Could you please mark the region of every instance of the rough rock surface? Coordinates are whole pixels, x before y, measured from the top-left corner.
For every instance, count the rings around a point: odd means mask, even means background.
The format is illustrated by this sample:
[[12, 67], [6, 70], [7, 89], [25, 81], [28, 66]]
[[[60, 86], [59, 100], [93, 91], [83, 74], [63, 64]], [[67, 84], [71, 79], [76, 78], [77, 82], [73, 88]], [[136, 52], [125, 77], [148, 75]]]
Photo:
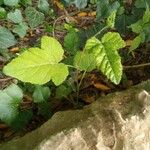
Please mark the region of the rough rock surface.
[[[146, 92], [150, 92], [150, 80], [148, 81], [122, 92], [117, 92], [101, 98], [92, 104], [86, 107], [82, 110], [73, 110], [55, 113], [53, 117], [39, 128], [32, 132], [31, 132], [20, 138], [9, 141], [0, 145], [0, 150], [64, 150], [126, 150], [149, 150], [150, 148], [150, 95]], [[141, 93], [144, 89], [145, 91]]]

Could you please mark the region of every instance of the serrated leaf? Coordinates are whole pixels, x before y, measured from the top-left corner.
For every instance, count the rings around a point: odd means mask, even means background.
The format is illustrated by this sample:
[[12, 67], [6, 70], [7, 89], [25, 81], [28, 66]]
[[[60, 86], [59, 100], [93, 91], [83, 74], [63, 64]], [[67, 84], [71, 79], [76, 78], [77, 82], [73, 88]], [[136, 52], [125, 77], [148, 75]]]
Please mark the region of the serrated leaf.
[[14, 36], [7, 28], [3, 27], [0, 26], [0, 49], [6, 49], [16, 44], [16, 41]]
[[109, 17], [107, 19], [106, 23], [108, 27], [113, 28], [114, 28], [115, 24], [116, 15], [116, 11], [117, 10], [113, 11]]
[[18, 4], [19, 0], [4, 0], [4, 4], [8, 6], [14, 6]]
[[36, 10], [35, 8], [31, 7], [27, 7], [25, 11], [25, 14], [29, 24], [31, 28], [34, 28], [41, 24], [44, 20], [45, 16], [44, 18], [44, 14]]
[[34, 102], [37, 103], [47, 101], [51, 93], [49, 87], [44, 87], [37, 85], [34, 91], [33, 96]]
[[80, 70], [81, 71], [93, 71], [91, 70], [95, 69], [96, 66], [95, 57], [92, 53], [90, 54], [91, 53], [78, 52], [75, 57], [74, 60], [74, 66]]
[[1, 89], [0, 94], [0, 118], [1, 120], [9, 125], [11, 125], [12, 121], [16, 118], [19, 112], [19, 106], [22, 100], [23, 96], [22, 90], [17, 86], [17, 85], [13, 84], [11, 85], [2, 91]]
[[139, 45], [143, 42], [145, 38], [144, 39], [145, 35], [143, 34], [139, 34], [138, 36], [134, 38], [131, 44], [131, 47], [129, 48], [130, 52], [134, 50], [139, 47]]
[[21, 22], [18, 26], [17, 24], [13, 30], [13, 32], [19, 35], [19, 37], [23, 38], [25, 36], [28, 29], [28, 27], [26, 23], [24, 21], [22, 24]]
[[117, 50], [121, 48], [125, 47], [125, 42], [124, 42], [119, 34], [120, 33], [111, 32], [106, 33], [104, 36], [103, 35], [101, 42], [102, 40], [103, 45], [108, 48], [115, 50]]
[[74, 30], [72, 30], [65, 36], [64, 41], [64, 46], [65, 48], [69, 53], [74, 55], [79, 49], [80, 47], [80, 43], [79, 39], [80, 41], [78, 33]]
[[62, 60], [63, 52], [62, 46], [60, 44], [57, 40], [51, 37], [45, 36], [43, 36], [41, 42], [41, 48], [43, 49], [37, 48], [31, 48], [23, 53], [18, 57], [16, 58], [10, 63], [4, 67], [3, 72], [8, 75], [16, 78], [20, 80], [25, 82], [29, 82], [35, 84], [43, 84], [51, 80], [57, 85], [61, 84], [66, 78], [68, 75], [68, 68], [65, 64], [61, 63], [58, 63]]
[[147, 8], [143, 16], [143, 24], [150, 22], [150, 12]]
[[49, 4], [47, 0], [38, 0], [38, 8], [43, 12], [44, 12], [48, 13], [49, 9]]
[[114, 33], [108, 32], [103, 36], [101, 41], [100, 41], [95, 37], [92, 38], [87, 41], [85, 48], [85, 52], [92, 53], [93, 53], [94, 56], [96, 56], [96, 60], [95, 60], [97, 64], [98, 69], [102, 71], [103, 74], [107, 76], [108, 80], [109, 79], [116, 84], [119, 84], [120, 81], [122, 76], [122, 68], [121, 59], [119, 55], [117, 50], [125, 46], [125, 42], [122, 39], [118, 33]]
[[9, 12], [7, 15], [7, 19], [10, 20], [15, 23], [21, 23], [23, 20], [23, 18], [20, 10], [19, 9], [15, 9], [15, 11], [13, 12]]
[[136, 33], [138, 33], [142, 32], [143, 28], [142, 26], [143, 24], [142, 20], [140, 20], [135, 23], [130, 25], [129, 27], [131, 27], [132, 31]]

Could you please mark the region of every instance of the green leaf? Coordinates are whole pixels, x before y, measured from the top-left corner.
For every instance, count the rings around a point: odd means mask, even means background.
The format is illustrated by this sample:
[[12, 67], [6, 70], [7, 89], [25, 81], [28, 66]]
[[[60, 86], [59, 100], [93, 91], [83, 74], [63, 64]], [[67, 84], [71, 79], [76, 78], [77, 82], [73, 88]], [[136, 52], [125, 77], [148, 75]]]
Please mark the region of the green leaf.
[[139, 20], [139, 21], [135, 23], [130, 25], [131, 28], [133, 32], [138, 33], [142, 32], [143, 28], [142, 27], [142, 20]]
[[139, 47], [139, 46], [144, 40], [145, 39], [143, 34], [140, 34], [136, 37], [135, 37], [131, 44], [130, 49], [129, 47], [130, 52], [134, 50]]
[[31, 48], [23, 53], [18, 57], [16, 58], [10, 63], [4, 67], [3, 72], [8, 75], [16, 78], [24, 82], [29, 82], [35, 84], [43, 84], [51, 80], [57, 85], [61, 84], [66, 78], [68, 75], [68, 68], [65, 64], [61, 63], [58, 63], [62, 60], [63, 54], [63, 50], [61, 44], [55, 39], [51, 37], [45, 36], [43, 36], [41, 42], [41, 49], [39, 48]]
[[24, 22], [20, 23], [18, 26], [17, 24], [13, 30], [13, 32], [19, 35], [19, 37], [23, 38], [25, 36], [28, 29], [28, 27], [26, 23]]
[[119, 84], [120, 81], [122, 76], [122, 68], [121, 59], [119, 55], [117, 50], [124, 47], [125, 46], [125, 42], [122, 39], [118, 33], [114, 33], [108, 32], [103, 36], [101, 41], [100, 41], [95, 37], [92, 38], [88, 40], [85, 46], [85, 52], [93, 54], [96, 58], [95, 60], [97, 64], [98, 69], [102, 71], [103, 74], [107, 76], [108, 80], [109, 79], [116, 84]]
[[57, 87], [56, 92], [56, 97], [60, 99], [63, 98], [67, 97], [71, 92], [71, 90], [72, 92], [71, 87], [68, 87], [64, 85], [59, 85], [61, 86]]
[[14, 6], [18, 4], [19, 0], [4, 0], [4, 4], [8, 6]]
[[32, 0], [21, 0], [21, 4], [25, 6], [32, 5]]
[[2, 5], [4, 3], [3, 0], [0, 0], [0, 5]]
[[2, 19], [6, 17], [7, 15], [7, 13], [5, 9], [1, 7], [0, 8], [0, 19]]
[[42, 115], [43, 117], [47, 119], [50, 118], [51, 114], [52, 116], [52, 112], [51, 108], [50, 103], [47, 102], [47, 101], [43, 101], [45, 102], [38, 103], [38, 114]]
[[120, 36], [119, 33], [111, 32], [109, 32], [105, 34], [102, 38], [102, 40], [101, 40], [103, 44], [106, 48], [110, 48], [111, 50], [115, 50], [114, 51], [119, 49], [125, 47], [125, 43]]
[[146, 8], [148, 4], [149, 8], [150, 8], [150, 1], [148, 0], [136, 0], [135, 2], [135, 6], [138, 8]]
[[38, 0], [38, 8], [43, 12], [44, 12], [48, 13], [49, 9], [49, 4], [47, 0]]
[[44, 14], [36, 10], [35, 8], [31, 7], [27, 7], [25, 11], [25, 14], [29, 24], [31, 28], [34, 28], [43, 23], [45, 16], [44, 18]]
[[12, 120], [11, 126], [13, 130], [20, 130], [26, 126], [32, 118], [33, 114], [32, 110], [28, 109], [30, 110], [23, 110], [19, 112], [19, 113], [13, 121]]
[[15, 38], [11, 32], [7, 29], [5, 27], [1, 27], [0, 25], [0, 49], [6, 49], [16, 44], [16, 42]]
[[91, 71], [96, 68], [96, 64], [94, 55], [91, 53], [92, 54], [82, 52], [78, 52], [75, 57], [74, 62], [74, 66], [81, 71]]
[[0, 91], [0, 118], [1, 120], [9, 125], [11, 125], [12, 121], [16, 118], [19, 112], [19, 106], [22, 100], [23, 96], [22, 90], [17, 86], [17, 85], [13, 84], [11, 85], [2, 91]]
[[143, 16], [143, 24], [150, 22], [150, 12], [147, 8]]
[[113, 28], [114, 28], [115, 24], [116, 15], [116, 11], [113, 11], [109, 17], [107, 19], [106, 23], [108, 27]]
[[69, 31], [71, 32], [67, 32], [69, 33], [65, 36], [64, 41], [64, 46], [67, 51], [71, 54], [73, 55], [79, 50], [80, 46], [80, 42], [79, 39], [80, 41], [78, 33], [74, 30]]
[[35, 89], [33, 94], [34, 102], [37, 103], [45, 101], [47, 101], [50, 96], [51, 93], [49, 87], [44, 87], [37, 85]]
[[21, 23], [23, 19], [21, 12], [19, 9], [15, 9], [15, 11], [13, 12], [9, 12], [7, 15], [7, 19], [10, 20], [15, 23]]
[[99, 0], [97, 3], [97, 8], [96, 12], [97, 12], [96, 18], [99, 19], [103, 19], [109, 16], [110, 16], [113, 11], [117, 11], [120, 6], [120, 3], [118, 1], [112, 2], [114, 3], [109, 3], [109, 0]]
[[64, 2], [66, 2], [68, 4], [75, 4], [77, 8], [81, 9], [86, 7], [87, 5], [87, 0], [64, 0]]

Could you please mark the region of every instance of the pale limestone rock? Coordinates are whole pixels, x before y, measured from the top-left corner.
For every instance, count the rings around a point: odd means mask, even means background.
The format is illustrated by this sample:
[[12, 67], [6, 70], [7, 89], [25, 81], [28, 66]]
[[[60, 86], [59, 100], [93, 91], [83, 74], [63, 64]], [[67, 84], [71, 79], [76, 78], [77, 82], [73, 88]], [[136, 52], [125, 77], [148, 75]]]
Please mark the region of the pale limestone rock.
[[34, 131], [20, 138], [12, 140], [1, 145], [0, 146], [0, 150], [150, 150], [150, 111], [150, 95], [146, 92], [141, 92], [143, 89], [150, 92], [150, 81], [147, 81], [126, 91], [122, 92], [117, 92], [101, 98], [97, 101], [81, 110], [73, 110], [61, 112], [56, 113], [50, 120]]

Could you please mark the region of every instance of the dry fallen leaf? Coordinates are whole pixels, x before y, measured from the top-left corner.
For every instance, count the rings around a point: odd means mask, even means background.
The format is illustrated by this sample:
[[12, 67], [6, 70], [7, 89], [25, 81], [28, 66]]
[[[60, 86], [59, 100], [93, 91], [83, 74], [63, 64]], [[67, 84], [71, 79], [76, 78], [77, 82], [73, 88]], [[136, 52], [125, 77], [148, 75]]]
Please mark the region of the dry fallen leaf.
[[126, 45], [127, 46], [131, 46], [132, 40], [127, 40], [125, 41]]
[[15, 48], [11, 48], [10, 51], [11, 52], [15, 52], [13, 53], [19, 52], [19, 47], [13, 47]]
[[100, 89], [98, 90], [107, 91], [111, 89], [107, 86], [101, 83], [95, 83], [93, 84], [95, 88]]
[[63, 4], [58, 0], [54, 0], [54, 4], [61, 10], [65, 9], [64, 8]]

